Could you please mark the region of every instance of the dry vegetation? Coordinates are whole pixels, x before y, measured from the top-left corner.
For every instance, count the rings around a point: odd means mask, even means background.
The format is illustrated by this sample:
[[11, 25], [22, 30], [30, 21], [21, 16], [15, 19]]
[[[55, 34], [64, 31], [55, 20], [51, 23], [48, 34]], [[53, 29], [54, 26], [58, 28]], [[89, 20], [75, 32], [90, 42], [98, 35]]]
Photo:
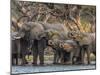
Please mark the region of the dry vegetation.
[[17, 1], [13, 0], [11, 3], [12, 11], [11, 9], [12, 18], [11, 16], [12, 20], [13, 21], [14, 21], [16, 25], [21, 26], [22, 23], [29, 21], [38, 21], [36, 22], [40, 21], [50, 23], [63, 23], [61, 24], [66, 25], [67, 29], [69, 30], [73, 30], [77, 31], [78, 30], [84, 32], [95, 32], [95, 26], [96, 22], [95, 24], [96, 20], [95, 21], [96, 17], [96, 7], [94, 6], [90, 6], [78, 5], [64, 4], [60, 4], [44, 3], [29, 2], [21, 1]]

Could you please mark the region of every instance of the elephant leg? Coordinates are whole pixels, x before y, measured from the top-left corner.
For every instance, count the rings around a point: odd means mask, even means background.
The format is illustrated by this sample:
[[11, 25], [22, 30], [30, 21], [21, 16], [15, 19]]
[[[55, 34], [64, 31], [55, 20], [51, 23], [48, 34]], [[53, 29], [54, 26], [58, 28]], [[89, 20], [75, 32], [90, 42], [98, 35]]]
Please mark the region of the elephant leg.
[[73, 58], [73, 52], [70, 52], [70, 56], [68, 64], [72, 64]]
[[12, 61], [14, 65], [18, 65], [18, 55], [17, 54], [13, 54], [13, 58]]
[[18, 63], [18, 54], [16, 54], [16, 59], [15, 57], [16, 63], [16, 65], [20, 65]]
[[33, 57], [33, 63], [31, 64], [36, 65], [37, 65], [38, 53], [38, 40], [35, 39], [32, 44]]
[[54, 55], [54, 64], [57, 64], [59, 60], [59, 55], [57, 50], [55, 50]]
[[53, 64], [54, 64], [58, 63], [56, 61], [57, 54], [55, 50], [54, 52], [54, 57]]
[[78, 57], [74, 56], [77, 58], [75, 64], [82, 64], [82, 49], [83, 49], [80, 45], [79, 50], [79, 54], [76, 56]]
[[26, 52], [23, 50], [27, 50], [26, 49], [24, 46], [22, 53], [21, 54], [22, 65], [28, 64], [28, 63], [25, 57], [26, 56]]
[[36, 47], [33, 51], [33, 65], [37, 65], [37, 61], [38, 55], [38, 49]]
[[81, 47], [78, 46], [78, 48], [75, 48], [73, 52], [75, 52], [73, 54], [73, 58], [72, 63], [75, 64], [82, 64], [80, 63], [81, 59]]
[[17, 51], [16, 60], [16, 64], [19, 65], [19, 64], [20, 60], [19, 62], [20, 56], [21, 49], [20, 46], [20, 40], [18, 40], [20, 39], [16, 40]]
[[57, 54], [56, 63], [59, 63], [60, 55], [58, 51]]
[[15, 62], [15, 54], [12, 54], [12, 65], [13, 65], [17, 64]]
[[85, 52], [84, 47], [81, 51], [81, 63], [84, 64], [84, 62]]
[[90, 63], [90, 51], [88, 47], [86, 51], [87, 55], [87, 59], [89, 65]]
[[59, 49], [57, 55], [58, 53], [57, 57], [58, 55], [57, 59], [57, 63], [59, 63], [60, 60], [60, 63], [63, 62], [63, 52], [60, 50]]
[[40, 64], [43, 65], [44, 63], [44, 50], [42, 49], [40, 50], [39, 51], [39, 56]]
[[62, 65], [64, 62], [64, 52], [62, 50], [61, 55], [61, 59], [60, 57], [61, 61], [60, 59]]

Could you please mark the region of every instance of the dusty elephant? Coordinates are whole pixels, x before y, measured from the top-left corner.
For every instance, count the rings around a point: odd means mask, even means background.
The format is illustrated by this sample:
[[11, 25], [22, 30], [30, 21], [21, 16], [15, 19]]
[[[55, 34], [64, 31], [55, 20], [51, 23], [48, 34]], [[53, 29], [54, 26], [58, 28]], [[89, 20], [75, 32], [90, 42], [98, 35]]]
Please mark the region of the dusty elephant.
[[71, 32], [70, 35], [70, 37], [79, 42], [79, 44], [81, 48], [81, 55], [80, 53], [81, 57], [81, 61], [84, 65], [85, 60], [84, 62], [85, 53], [86, 51], [87, 57], [87, 61], [89, 65], [90, 63], [90, 53], [94, 53], [95, 56], [96, 54], [96, 46], [95, 33], [89, 33], [83, 32], [85, 33], [81, 32]]
[[[18, 36], [14, 36], [17, 34], [15, 34], [16, 32], [13, 32], [12, 35], [13, 36], [11, 40], [11, 42], [12, 46], [11, 44], [12, 49], [11, 47], [12, 51], [12, 62], [14, 65], [14, 57], [16, 60], [16, 65], [23, 65], [27, 63], [26, 58], [25, 60], [25, 56], [29, 54], [28, 47], [29, 43], [30, 42], [23, 37], [22, 39], [21, 36], [19, 36], [18, 32], [17, 35]], [[22, 60], [18, 61], [19, 57], [21, 59]], [[18, 63], [21, 62], [20, 64]], [[15, 35], [13, 35], [14, 33]]]
[[[21, 52], [20, 51], [22, 49], [20, 48], [20, 38], [19, 37], [17, 37], [17, 34], [19, 34], [17, 32], [12, 32], [12, 34], [11, 34], [11, 51], [12, 51], [12, 65], [18, 65], [19, 63], [18, 63], [18, 59], [21, 58], [20, 54], [21, 55]], [[14, 61], [14, 60], [16, 60]], [[16, 61], [16, 62], [15, 62]]]
[[37, 59], [39, 55], [40, 63], [41, 65], [44, 64], [44, 49], [46, 45], [45, 44], [46, 42], [45, 35], [41, 35], [44, 31], [44, 29], [42, 25], [36, 22], [28, 22], [23, 25], [22, 26], [20, 32], [21, 33], [23, 34], [20, 34], [24, 36], [27, 35], [28, 32], [30, 34], [27, 36], [30, 41], [30, 46], [28, 48], [32, 49], [33, 53], [33, 58], [34, 56], [33, 60], [33, 64], [36, 65], [37, 65]]

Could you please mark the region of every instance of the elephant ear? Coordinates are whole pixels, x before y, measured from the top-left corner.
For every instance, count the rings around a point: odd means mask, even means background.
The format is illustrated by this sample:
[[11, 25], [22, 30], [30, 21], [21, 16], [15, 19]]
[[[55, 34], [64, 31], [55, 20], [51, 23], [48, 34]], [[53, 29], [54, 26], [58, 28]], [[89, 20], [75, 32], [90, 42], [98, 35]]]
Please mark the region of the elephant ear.
[[46, 37], [46, 35], [44, 31], [40, 33], [38, 37], [41, 38]]
[[29, 22], [28, 23], [24, 23], [21, 28], [21, 29], [25, 31], [29, 31], [31, 28], [31, 26]]
[[21, 37], [18, 32], [12, 32], [11, 35], [12, 40], [18, 39], [22, 38]]

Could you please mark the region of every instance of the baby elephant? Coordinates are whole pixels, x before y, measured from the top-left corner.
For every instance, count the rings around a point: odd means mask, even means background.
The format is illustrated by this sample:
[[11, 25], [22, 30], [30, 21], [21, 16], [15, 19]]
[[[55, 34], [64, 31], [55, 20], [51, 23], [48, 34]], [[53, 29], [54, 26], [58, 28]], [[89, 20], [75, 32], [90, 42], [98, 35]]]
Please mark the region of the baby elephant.
[[[66, 40], [64, 41], [62, 43], [61, 42], [59, 47], [63, 50], [63, 52], [69, 53], [69, 56], [66, 56], [69, 58], [69, 62], [64, 62], [64, 59], [62, 62], [63, 62], [66, 64], [74, 64], [77, 60], [78, 56], [79, 58], [80, 48], [77, 42], [73, 40]], [[64, 55], [63, 59], [65, 57]]]
[[63, 54], [61, 47], [60, 49], [59, 45], [61, 42], [61, 41], [57, 39], [52, 39], [54, 40], [49, 40], [48, 43], [49, 46], [53, 49], [54, 53], [54, 59], [53, 64], [59, 64], [57, 63], [61, 62], [62, 56], [62, 52]]

